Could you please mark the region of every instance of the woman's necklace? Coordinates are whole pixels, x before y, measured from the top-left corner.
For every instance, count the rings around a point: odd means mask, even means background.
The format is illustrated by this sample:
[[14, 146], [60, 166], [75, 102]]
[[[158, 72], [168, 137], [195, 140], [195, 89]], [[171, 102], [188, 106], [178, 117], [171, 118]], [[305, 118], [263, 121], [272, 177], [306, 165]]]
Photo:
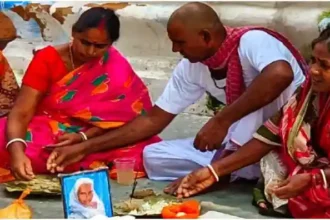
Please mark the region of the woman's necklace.
[[74, 71], [75, 67], [73, 59], [72, 45], [70, 42], [69, 47], [69, 54], [71, 62], [72, 69], [73, 69]]

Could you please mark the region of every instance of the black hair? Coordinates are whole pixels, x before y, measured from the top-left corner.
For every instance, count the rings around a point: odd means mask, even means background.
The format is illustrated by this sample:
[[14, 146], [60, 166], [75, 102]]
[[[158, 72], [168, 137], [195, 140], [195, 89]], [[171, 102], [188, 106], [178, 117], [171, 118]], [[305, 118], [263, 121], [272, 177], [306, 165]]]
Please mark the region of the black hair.
[[104, 18], [105, 25], [105, 28], [110, 39], [113, 43], [119, 39], [120, 32], [120, 22], [118, 17], [115, 12], [111, 9], [107, 9], [102, 7], [95, 7], [89, 9], [82, 13], [77, 22], [73, 25], [72, 30], [74, 32], [80, 33], [85, 31], [91, 28], [98, 28], [101, 23]]
[[318, 37], [312, 41], [312, 49], [314, 48], [317, 43], [323, 42], [327, 43], [329, 53], [330, 51], [330, 23], [329, 23], [326, 28], [322, 31]]

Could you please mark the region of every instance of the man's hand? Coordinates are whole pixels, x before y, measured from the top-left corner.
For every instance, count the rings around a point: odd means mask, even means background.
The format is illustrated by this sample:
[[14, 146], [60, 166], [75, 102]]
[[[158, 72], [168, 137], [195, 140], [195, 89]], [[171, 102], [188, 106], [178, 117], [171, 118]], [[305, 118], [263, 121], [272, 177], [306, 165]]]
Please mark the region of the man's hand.
[[23, 151], [17, 151], [17, 153], [11, 155], [11, 170], [14, 177], [19, 180], [24, 180], [28, 181], [33, 179], [35, 176], [33, 172], [33, 171], [30, 159], [27, 157]]
[[195, 171], [194, 171], [182, 179], [180, 183], [178, 184], [177, 189], [175, 193], [178, 198], [187, 198], [197, 194], [205, 190], [215, 183], [216, 181], [215, 177], [212, 174], [210, 170], [206, 167], [207, 168], [201, 168]]
[[194, 147], [199, 150], [203, 152], [208, 151], [212, 151], [221, 147], [223, 141], [227, 134], [228, 130], [231, 125], [231, 123], [227, 123], [226, 121], [221, 121], [218, 117], [214, 116], [206, 123], [198, 133], [194, 141]]
[[47, 161], [47, 170], [51, 172], [52, 173], [59, 172], [63, 172], [65, 167], [69, 165], [80, 161], [86, 156], [84, 152], [84, 145], [80, 144], [79, 145], [75, 145], [62, 147], [55, 148], [51, 153]]
[[282, 183], [272, 190], [273, 192], [278, 198], [283, 199], [287, 199], [298, 196], [300, 194], [309, 187], [312, 178], [310, 174], [306, 173], [301, 173], [303, 174], [298, 174], [288, 178]]

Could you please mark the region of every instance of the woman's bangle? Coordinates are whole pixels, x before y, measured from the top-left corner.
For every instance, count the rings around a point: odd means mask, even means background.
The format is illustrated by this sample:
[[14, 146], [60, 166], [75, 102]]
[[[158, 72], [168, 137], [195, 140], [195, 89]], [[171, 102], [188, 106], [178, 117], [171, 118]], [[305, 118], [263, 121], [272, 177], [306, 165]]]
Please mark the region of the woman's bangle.
[[87, 141], [88, 140], [87, 135], [83, 132], [79, 132], [79, 133], [82, 137], [83, 141]]
[[21, 138], [15, 138], [11, 140], [7, 143], [6, 148], [7, 149], [12, 143], [19, 142], [23, 143], [25, 146], [26, 148], [27, 146], [27, 144], [25, 140]]
[[219, 182], [219, 178], [211, 164], [207, 165], [208, 168], [216, 180], [216, 182]]

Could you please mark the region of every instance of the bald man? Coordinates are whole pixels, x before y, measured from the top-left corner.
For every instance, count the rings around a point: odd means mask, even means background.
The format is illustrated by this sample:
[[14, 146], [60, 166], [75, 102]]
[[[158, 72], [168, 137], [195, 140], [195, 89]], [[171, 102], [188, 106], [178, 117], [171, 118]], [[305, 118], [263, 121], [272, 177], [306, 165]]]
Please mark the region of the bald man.
[[[58, 166], [60, 171], [63, 166], [76, 162], [76, 155], [86, 156], [91, 153], [131, 144], [160, 133], [173, 119], [190, 105], [196, 102], [206, 91], [219, 100], [227, 103], [226, 107], [209, 120], [199, 132], [196, 137], [182, 140], [163, 141], [149, 146], [144, 151], [145, 168], [150, 179], [158, 180], [174, 180], [188, 174], [192, 171], [207, 166], [214, 160], [218, 160], [233, 152], [251, 139], [253, 134], [263, 123], [267, 119], [280, 109], [297, 88], [305, 79], [304, 73], [306, 65], [302, 57], [298, 52], [284, 37], [273, 31], [263, 28], [234, 28], [224, 27], [215, 11], [207, 5], [202, 3], [188, 3], [176, 10], [171, 16], [167, 25], [168, 35], [172, 43], [172, 50], [179, 53], [184, 57], [174, 70], [173, 74], [163, 93], [156, 102], [153, 108], [145, 115], [141, 115], [129, 123], [115, 130], [77, 145], [59, 148], [53, 152], [58, 156], [55, 160], [49, 162]], [[257, 165], [245, 168], [234, 173], [233, 179], [240, 177], [249, 179], [258, 178], [259, 174]], [[225, 91], [226, 100], [222, 100]], [[222, 153], [216, 154], [216, 148]]]

